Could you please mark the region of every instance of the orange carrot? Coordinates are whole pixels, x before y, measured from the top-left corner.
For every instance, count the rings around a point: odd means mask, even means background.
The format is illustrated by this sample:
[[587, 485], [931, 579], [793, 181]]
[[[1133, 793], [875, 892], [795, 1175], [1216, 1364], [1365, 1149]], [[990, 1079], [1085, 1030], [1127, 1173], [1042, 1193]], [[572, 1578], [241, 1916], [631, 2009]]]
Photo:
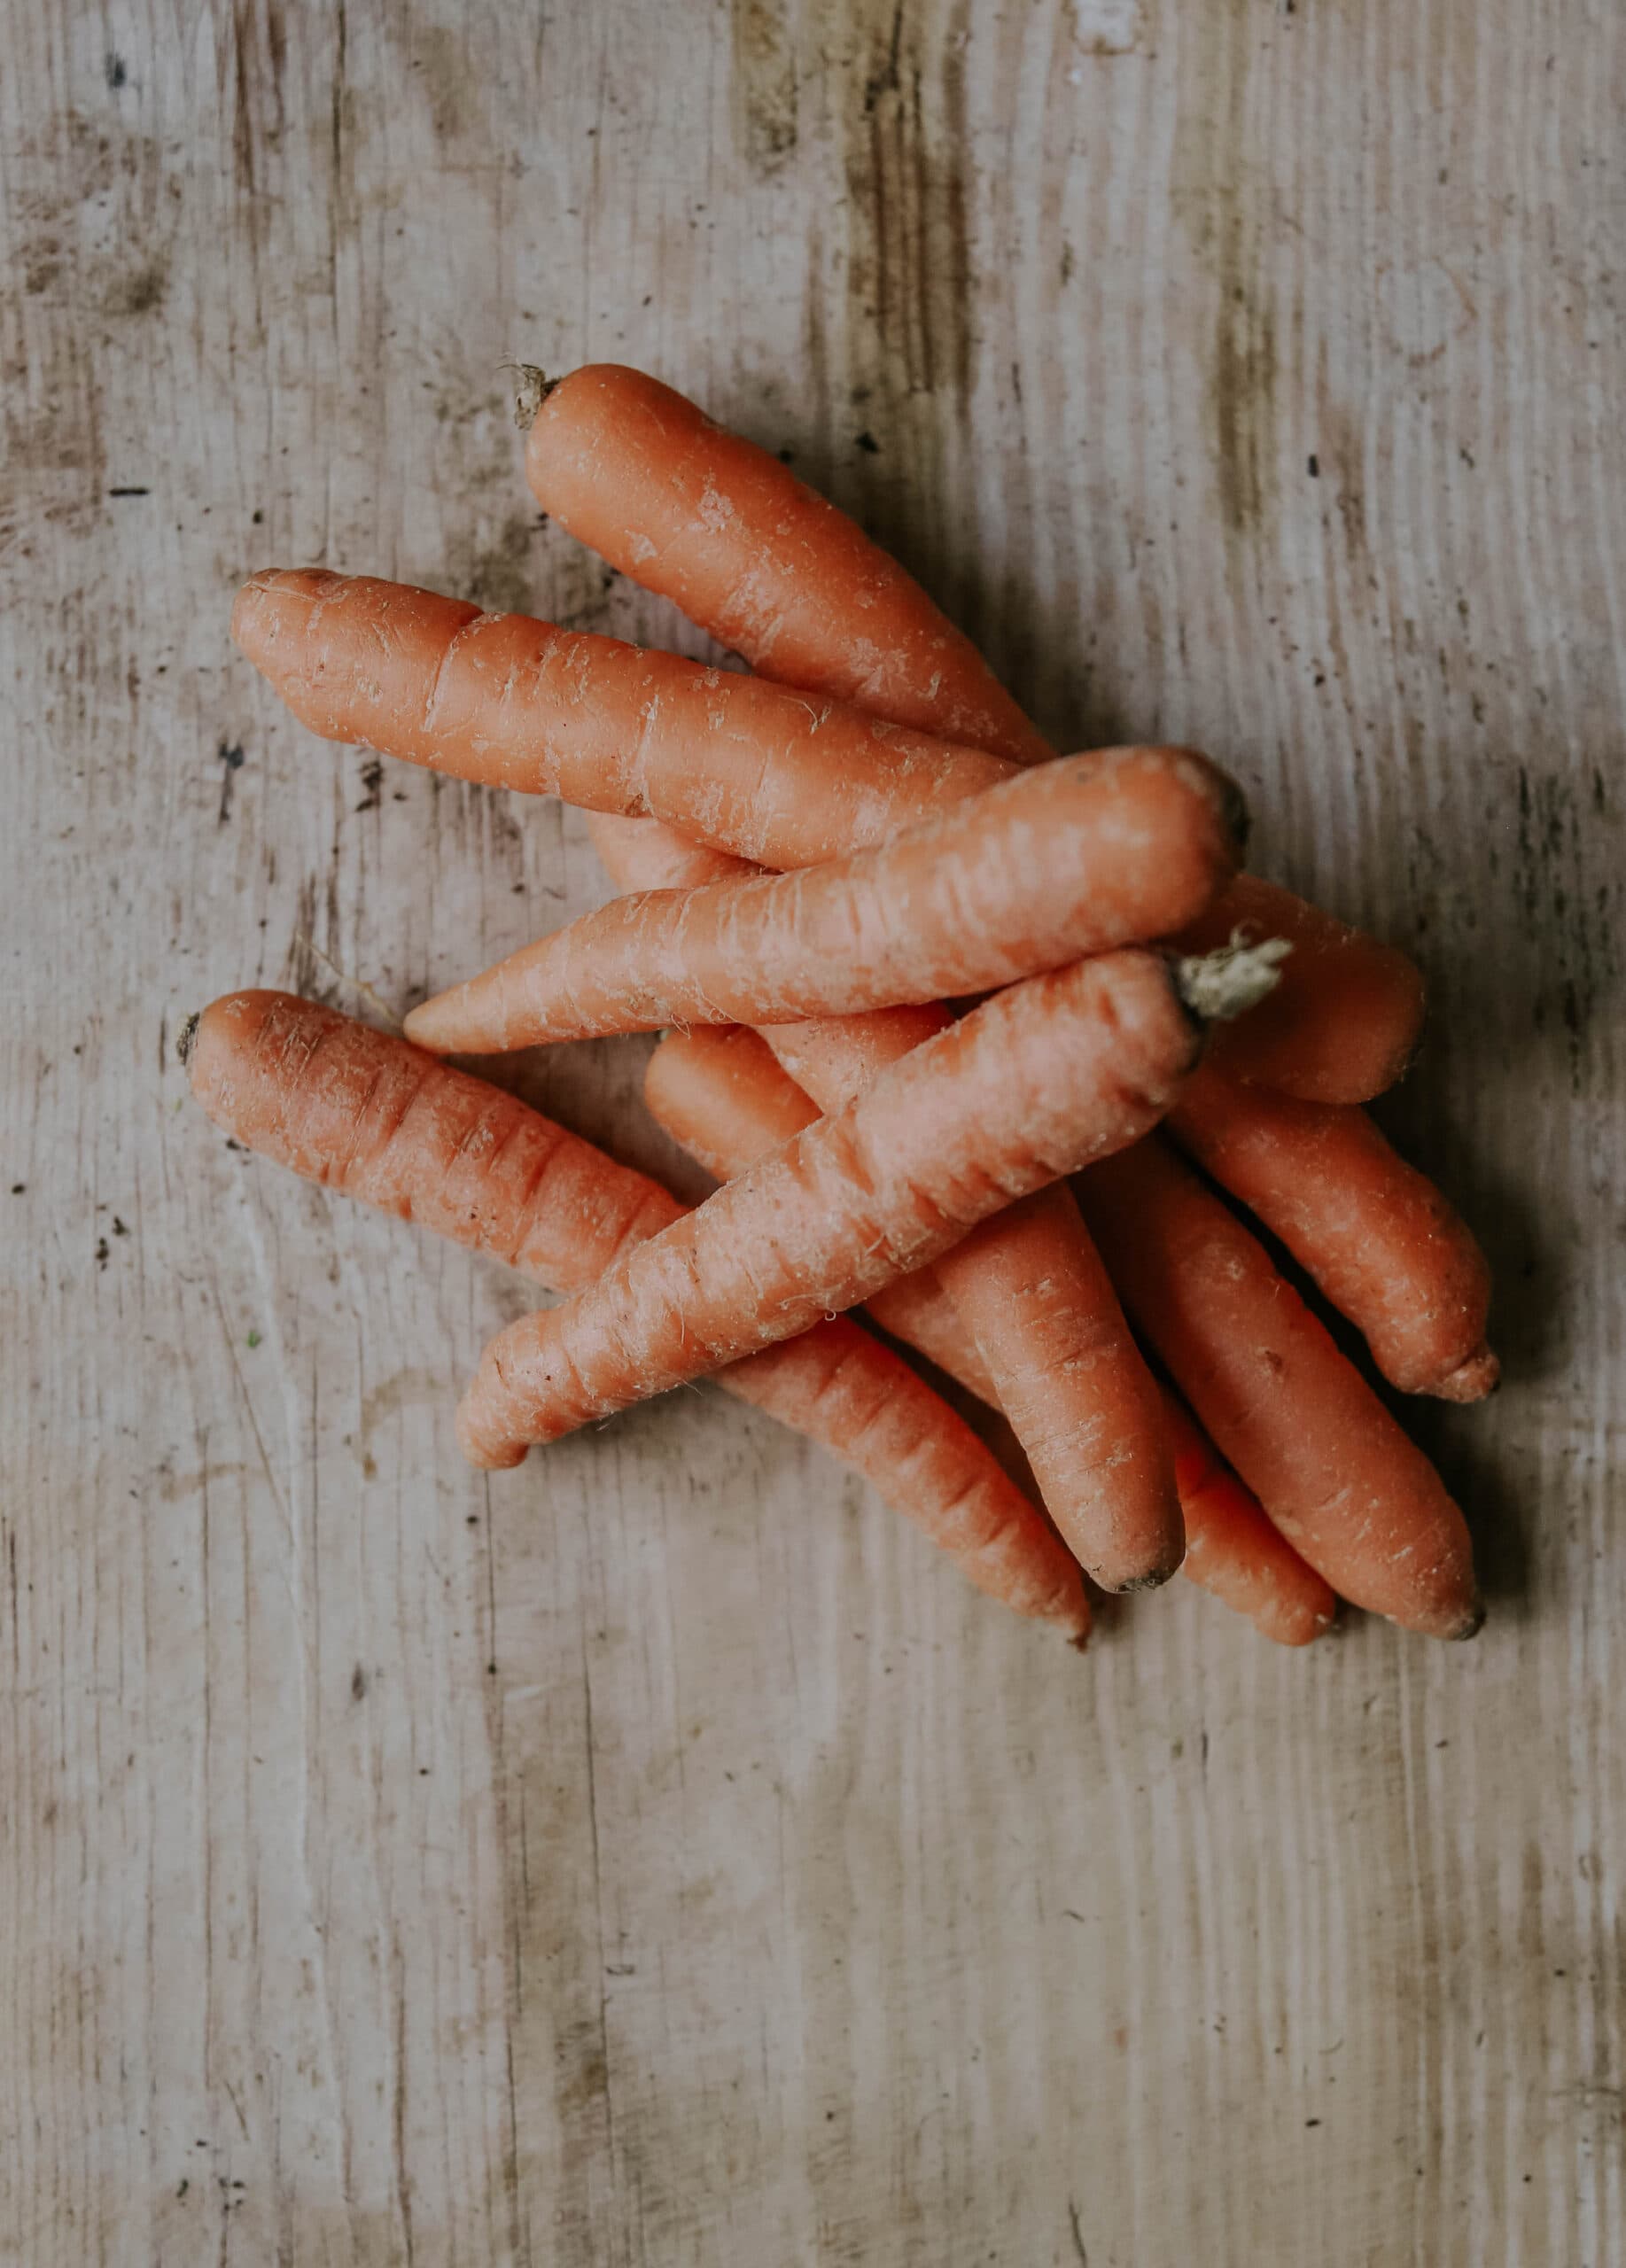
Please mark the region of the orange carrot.
[[1482, 1620], [1466, 1524], [1438, 1476], [1275, 1269], [1255, 1238], [1159, 1138], [1097, 1165], [1077, 1184], [1084, 1211], [1133, 1318], [1175, 1376], [1207, 1433], [1302, 1557], [1344, 1596], [1411, 1628], [1440, 1637], [1471, 1636]]
[[[1003, 1211], [972, 1232], [970, 1249], [988, 1255], [987, 1270], [963, 1263], [955, 1278], [953, 1304], [1001, 1402], [1026, 1416], [1031, 1437], [1023, 1442], [1051, 1517], [1086, 1566], [1109, 1588], [1165, 1580], [1179, 1563], [1184, 1541], [1172, 1460], [1148, 1375], [1075, 1207], [1043, 1192]], [[847, 1108], [875, 1078], [951, 1023], [947, 1011], [934, 1004], [771, 1028], [764, 1037], [823, 1112]], [[612, 878], [623, 889], [707, 880], [715, 852], [700, 851], [686, 862], [678, 841], [655, 821], [589, 822]], [[1077, 1343], [1058, 1356], [1052, 1284], [1095, 1287], [1095, 1307], [1075, 1313]], [[1069, 1444], [1102, 1439], [1115, 1443], [1109, 1464], [1071, 1456]]]
[[[976, 650], [915, 582], [847, 517], [762, 449], [714, 424], [690, 401], [645, 374], [617, 365], [592, 365], [549, 386], [532, 372], [519, 399], [529, 481], [541, 508], [631, 578], [677, 603], [691, 619], [765, 676], [1027, 765], [1054, 754]], [[1239, 1076], [1258, 1078], [1312, 1100], [1362, 1102], [1392, 1083], [1413, 1052], [1422, 1016], [1422, 978], [1403, 953], [1349, 928], [1282, 889], [1246, 875], [1234, 881], [1180, 946], [1193, 954], [1218, 948], [1238, 925], [1292, 940], [1296, 950], [1270, 1007], [1216, 1037], [1216, 1059]]]
[[[1165, 1389], [1161, 1395], [1163, 1420], [1171, 1441], [1187, 1544], [1181, 1572], [1253, 1621], [1264, 1635], [1282, 1644], [1303, 1645], [1331, 1625], [1337, 1604], [1328, 1586], [1306, 1565], [1212, 1449], [1181, 1404]], [[720, 1181], [733, 1178], [813, 1122], [816, 1107], [780, 1067], [759, 1036], [738, 1028], [667, 1033], [649, 1060], [644, 1095], [657, 1122]], [[869, 1314], [897, 1338], [915, 1348], [975, 1395], [998, 1407], [992, 1379], [932, 1269], [900, 1278], [867, 1302]]]
[[407, 1021], [410, 1038], [441, 1052], [486, 1052], [674, 1024], [783, 1021], [937, 1000], [996, 988], [1089, 954], [1169, 934], [1210, 900], [1237, 862], [1241, 799], [1227, 780], [1189, 751], [1139, 748], [1055, 759], [1010, 779], [876, 848], [801, 872], [623, 897], [416, 1008]]
[[[603, 865], [622, 889], [693, 889], [724, 880], [751, 876], [761, 870], [752, 864], [699, 843], [665, 822], [656, 819], [589, 812], [587, 816], [587, 831]], [[622, 873], [630, 873], [635, 879], [619, 881]]]
[[1253, 1622], [1263, 1635], [1283, 1646], [1303, 1646], [1329, 1629], [1336, 1617], [1337, 1600], [1330, 1586], [1311, 1568], [1270, 1519], [1256, 1498], [1224, 1464], [1178, 1397], [1164, 1390], [1163, 1408], [1173, 1445], [1177, 1479], [1188, 1540], [1181, 1573]]
[[468, 603], [409, 586], [312, 569], [263, 571], [240, 589], [232, 615], [232, 637], [304, 724], [330, 740], [368, 742], [385, 753], [492, 786], [556, 796], [588, 809], [660, 817], [724, 850], [786, 870], [872, 844], [1012, 773], [1009, 763], [757, 680], [517, 615], [487, 616]]
[[1258, 1013], [1216, 1034], [1213, 1061], [1231, 1076], [1272, 1087], [1311, 1102], [1359, 1104], [1383, 1091], [1404, 1073], [1417, 1046], [1425, 1007], [1422, 975], [1404, 952], [1334, 919], [1276, 885], [1247, 874], [1236, 877], [1206, 911], [1184, 928], [1179, 944], [1190, 954], [1215, 950], [1237, 930], [1246, 938], [1281, 937], [1292, 944], [1280, 986]]
[[525, 1318], [491, 1342], [460, 1410], [460, 1435], [472, 1461], [493, 1467], [519, 1462], [528, 1443], [545, 1441], [805, 1329], [818, 1315], [855, 1305], [894, 1278], [933, 1260], [998, 1208], [1135, 1138], [1162, 1115], [1200, 1045], [1199, 1028], [1181, 1000], [1171, 966], [1155, 954], [1129, 948], [1009, 987], [889, 1070], [841, 1115], [820, 1122], [672, 1227], [612, 1265], [596, 1285], [560, 1309]]
[[1464, 1223], [1433, 1184], [1399, 1158], [1367, 1115], [1356, 1107], [1312, 1104], [1238, 1084], [1208, 1063], [1189, 1081], [1171, 1119], [1171, 1129], [1183, 1147], [1251, 1210], [1293, 1254], [1330, 1301], [1363, 1332], [1380, 1370], [1398, 1388], [1462, 1402], [1482, 1398], [1498, 1382], [1498, 1361], [1484, 1340], [1490, 1286], [1484, 1256]]
[[765, 678], [857, 705], [875, 714], [1029, 764], [1052, 753], [965, 636], [951, 625], [912, 578], [844, 515], [766, 451], [716, 425], [681, 394], [634, 369], [597, 364], [580, 369], [551, 387], [532, 372], [521, 400], [528, 476], [545, 511], [632, 579], [666, 595]]
[[[721, 1027], [666, 1035], [650, 1059], [643, 1084], [646, 1101], [658, 1124], [720, 1183], [730, 1180], [810, 1127], [821, 1115], [810, 1098], [780, 1067], [759, 1034], [739, 1027]], [[929, 1268], [885, 1285], [865, 1303], [871, 1317], [896, 1338], [922, 1352], [949, 1376], [991, 1404], [997, 1399], [991, 1378], [957, 1312]]]
[[[627, 1250], [679, 1220], [685, 1209], [657, 1184], [612, 1160], [506, 1093], [331, 1010], [276, 992], [243, 992], [214, 1002], [183, 1037], [192, 1089], [213, 1119], [247, 1146], [312, 1179], [497, 1258], [555, 1289], [580, 1290]], [[979, 1587], [1023, 1613], [1054, 1620], [1081, 1641], [1089, 1621], [1076, 1565], [973, 1432], [898, 1357], [844, 1318], [771, 1348], [720, 1376], [718, 1383], [829, 1449], [921, 1526]]]

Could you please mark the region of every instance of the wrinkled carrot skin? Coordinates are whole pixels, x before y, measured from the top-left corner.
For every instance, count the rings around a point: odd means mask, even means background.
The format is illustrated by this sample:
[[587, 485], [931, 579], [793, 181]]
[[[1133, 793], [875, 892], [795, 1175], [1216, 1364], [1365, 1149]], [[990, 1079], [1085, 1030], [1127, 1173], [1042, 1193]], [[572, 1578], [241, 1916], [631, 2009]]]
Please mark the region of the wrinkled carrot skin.
[[[1144, 1363], [1075, 1208], [1043, 1192], [1012, 1206], [973, 1232], [972, 1249], [987, 1256], [987, 1269], [962, 1264], [956, 1272], [954, 1299], [961, 1342], [968, 1337], [994, 1399], [1025, 1413], [1035, 1438], [1023, 1443], [1053, 1520], [1091, 1570], [1137, 1587], [1165, 1579], [1179, 1561], [1183, 1538], [1173, 1464]], [[824, 1113], [844, 1111], [883, 1072], [952, 1024], [948, 1011], [937, 1003], [766, 1028], [762, 1036], [785, 1068]], [[588, 822], [612, 878], [623, 889], [708, 878], [717, 854], [699, 849], [686, 862], [679, 838], [651, 821]], [[1054, 1285], [1065, 1285], [1071, 1296], [1076, 1346], [1058, 1349]], [[1116, 1443], [1116, 1463], [1107, 1469], [1066, 1454], [1068, 1443], [1108, 1438]], [[889, 1297], [906, 1301], [919, 1296], [896, 1288], [870, 1296], [870, 1310], [885, 1322]], [[1098, 1293], [1093, 1311], [1079, 1309], [1078, 1294], [1091, 1284]]]
[[1490, 1270], [1469, 1230], [1435, 1187], [1399, 1158], [1365, 1112], [1355, 1107], [1311, 1104], [1235, 1082], [1206, 1062], [1187, 1084], [1171, 1116], [1170, 1128], [1183, 1148], [1243, 1203], [1288, 1247], [1330, 1301], [1361, 1331], [1383, 1376], [1402, 1391], [1461, 1400], [1482, 1398], [1496, 1383], [1498, 1363], [1484, 1340], [1490, 1291]]
[[885, 837], [1011, 774], [1002, 760], [749, 677], [517, 615], [487, 616], [466, 602], [403, 585], [310, 568], [259, 572], [240, 589], [231, 617], [233, 639], [302, 722], [326, 739], [358, 742], [457, 777], [617, 813], [659, 816], [719, 848], [782, 870], [813, 865]]
[[1142, 747], [1061, 758], [1017, 774], [877, 847], [797, 873], [719, 882], [700, 889], [624, 895], [419, 1006], [407, 1021], [410, 1038], [441, 1052], [489, 1052], [548, 1042], [701, 1023], [767, 1024], [934, 1002], [998, 988], [1082, 957], [1169, 934], [1210, 901], [1239, 861], [1241, 802], [1231, 782], [1191, 751]]
[[1168, 1366], [1210, 1437], [1300, 1555], [1344, 1597], [1417, 1632], [1448, 1639], [1472, 1635], [1482, 1619], [1466, 1524], [1436, 1473], [1237, 1219], [1159, 1137], [1093, 1167], [1077, 1184], [1083, 1210], [1132, 1318]]
[[907, 573], [843, 514], [766, 451], [715, 424], [683, 396], [645, 374], [621, 365], [587, 365], [550, 388], [526, 436], [526, 471], [544, 510], [634, 580], [668, 596], [762, 677], [858, 705], [872, 712], [1028, 765], [1052, 753], [982, 658]]
[[[1062, 1534], [1094, 1581], [1112, 1591], [1155, 1588], [1179, 1569], [1186, 1542], [1180, 1503], [1155, 1384], [1128, 1328], [1109, 1272], [1082, 1223], [1071, 1190], [1058, 1184], [1027, 1199], [1029, 1223], [1039, 1238], [1017, 1242], [977, 1229], [937, 1262], [937, 1280], [957, 1306], [975, 1304], [978, 1350], [1046, 1503], [1069, 1510]], [[1007, 1327], [988, 1332], [979, 1319], [1004, 1302]], [[1074, 1390], [1058, 1397], [1054, 1380], [1072, 1380]], [[1032, 1267], [1035, 1241], [1043, 1254], [1042, 1274]]]
[[[1303, 1646], [1331, 1625], [1337, 1605], [1330, 1588], [1307, 1566], [1213, 1449], [1180, 1402], [1166, 1389], [1159, 1389], [1161, 1418], [1171, 1445], [1187, 1544], [1181, 1571], [1278, 1643]], [[813, 1122], [816, 1106], [781, 1068], [758, 1034], [727, 1028], [666, 1034], [650, 1059], [645, 1076], [645, 1098], [657, 1123], [719, 1180], [732, 1179]], [[933, 1269], [899, 1278], [867, 1304], [870, 1316], [983, 1401], [998, 1408], [994, 1382]]]
[[1163, 1398], [1188, 1540], [1182, 1573], [1235, 1612], [1249, 1618], [1264, 1636], [1287, 1647], [1304, 1646], [1326, 1631], [1336, 1619], [1337, 1599], [1330, 1586], [1312, 1570], [1272, 1522], [1256, 1499], [1223, 1462], [1178, 1398], [1165, 1390]]
[[[780, 1067], [760, 1036], [742, 1027], [720, 1027], [666, 1035], [650, 1059], [643, 1083], [646, 1103], [661, 1127], [719, 1182], [729, 1180], [813, 1124], [821, 1115], [812, 1099]], [[895, 1337], [917, 1348], [969, 1391], [992, 1402], [993, 1386], [970, 1336], [930, 1269], [889, 1284], [865, 1302], [871, 1317]]]
[[1285, 936], [1293, 945], [1274, 992], [1259, 1007], [1215, 1036], [1211, 1061], [1226, 1073], [1312, 1102], [1360, 1104], [1382, 1092], [1404, 1073], [1420, 1040], [1426, 1003], [1422, 975], [1404, 952], [1345, 924], [1258, 875], [1236, 876], [1207, 911], [1183, 929], [1179, 942], [1186, 952], [1205, 952], [1224, 944], [1239, 928], [1250, 942], [1264, 936]]
[[[681, 1218], [684, 1208], [665, 1190], [509, 1096], [392, 1037], [312, 1003], [267, 991], [228, 995], [204, 1012], [188, 1054], [191, 1088], [212, 1118], [246, 1146], [307, 1177], [502, 1261], [556, 1290], [581, 1290], [626, 1252]], [[1076, 1565], [981, 1441], [904, 1362], [844, 1317], [768, 1349], [720, 1376], [718, 1384], [826, 1446], [926, 1532], [977, 1586], [1023, 1614], [1051, 1620], [1081, 1642], [1090, 1621]]]
[[494, 1466], [519, 1462], [528, 1443], [546, 1441], [805, 1328], [819, 1314], [855, 1305], [896, 1277], [932, 1261], [994, 1210], [1141, 1134], [1163, 1114], [1201, 1042], [1160, 957], [1129, 948], [1008, 988], [891, 1068], [837, 1117], [823, 1119], [668, 1230], [615, 1263], [590, 1291], [550, 1313], [527, 1317], [491, 1342], [460, 1410], [460, 1436], [472, 1462]]

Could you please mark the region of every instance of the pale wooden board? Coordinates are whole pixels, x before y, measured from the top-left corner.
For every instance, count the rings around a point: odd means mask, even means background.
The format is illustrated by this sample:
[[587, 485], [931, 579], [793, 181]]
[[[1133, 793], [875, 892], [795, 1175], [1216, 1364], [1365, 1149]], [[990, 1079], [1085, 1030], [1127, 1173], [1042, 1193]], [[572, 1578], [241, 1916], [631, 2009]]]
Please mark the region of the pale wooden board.
[[[1612, 0], [954, 0], [286, 6], [17, 1], [0, 70], [6, 268], [0, 590], [10, 753], [4, 865], [4, 1727], [0, 2254], [34, 2267], [391, 2263], [1337, 2264], [1599, 2268], [1625, 2258], [1622, 2143], [1621, 1351], [1622, 257], [1626, 29]], [[1430, 1053], [1385, 1116], [1464, 1199], [1498, 1262], [1508, 1388], [1488, 1410], [1418, 1412], [1476, 1520], [1494, 1615], [1476, 1646], [1440, 1650], [1372, 1626], [1288, 1658], [1184, 1586], [1118, 1619], [1082, 1663], [989, 1608], [813, 1452], [706, 1389], [484, 1482], [458, 1461], [449, 1397], [518, 1288], [230, 1152], [189, 1106], [170, 1045], [180, 1015], [229, 986], [279, 982], [354, 1003], [330, 963], [398, 1004], [594, 901], [601, 887], [578, 824], [314, 744], [281, 717], [225, 641], [231, 586], [254, 563], [323, 559], [665, 641], [684, 631], [540, 525], [521, 485], [499, 363], [640, 360], [797, 459], [919, 567], [1060, 735], [1194, 738], [1256, 791], [1264, 864], [1419, 950], [1437, 1002]], [[671, 1162], [636, 1111], [637, 1045], [563, 1052], [537, 1091], [631, 1158]]]

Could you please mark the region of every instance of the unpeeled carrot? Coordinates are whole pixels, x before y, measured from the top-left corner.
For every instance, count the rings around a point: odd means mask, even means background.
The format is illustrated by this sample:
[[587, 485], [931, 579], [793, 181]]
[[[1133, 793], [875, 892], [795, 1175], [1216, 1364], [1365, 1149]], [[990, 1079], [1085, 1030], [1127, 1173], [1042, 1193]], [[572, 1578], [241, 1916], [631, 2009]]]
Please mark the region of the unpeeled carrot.
[[[1171, 1453], [1151, 1394], [1151, 1380], [1077, 1211], [1062, 1192], [1041, 1192], [984, 1222], [968, 1240], [972, 1256], [986, 1254], [986, 1269], [965, 1261], [956, 1271], [953, 1304], [1000, 1401], [1023, 1416], [1029, 1435], [1023, 1443], [1053, 1519], [1086, 1566], [1106, 1588], [1140, 1587], [1166, 1579], [1179, 1564], [1184, 1542]], [[764, 1036], [795, 1077], [826, 1114], [845, 1109], [881, 1074], [950, 1025], [948, 1012], [936, 1004], [768, 1028]], [[697, 849], [686, 859], [679, 839], [655, 821], [592, 821], [589, 825], [613, 880], [623, 889], [709, 880], [718, 854]], [[1058, 1350], [1052, 1285], [1061, 1281], [1073, 1290], [1077, 1344]], [[1111, 1440], [1114, 1457], [1106, 1464], [1075, 1458], [1070, 1443]], [[1093, 1309], [1078, 1309], [1077, 1294], [1092, 1283], [1097, 1297]]]
[[1200, 1046], [1199, 1028], [1181, 1000], [1170, 963], [1133, 947], [1031, 979], [996, 995], [885, 1073], [842, 1114], [821, 1121], [671, 1228], [614, 1264], [590, 1290], [552, 1312], [528, 1317], [491, 1342], [460, 1410], [460, 1434], [471, 1460], [491, 1467], [519, 1462], [525, 1449], [801, 1331], [821, 1314], [855, 1305], [896, 1277], [932, 1261], [992, 1212], [1140, 1135], [1163, 1115]]
[[[1162, 1389], [1161, 1415], [1171, 1448], [1187, 1546], [1180, 1571], [1280, 1643], [1302, 1646], [1329, 1627], [1337, 1610], [1334, 1596], [1273, 1526], [1256, 1501], [1222, 1462], [1177, 1397]], [[735, 1177], [809, 1125], [818, 1114], [811, 1099], [781, 1068], [759, 1036], [736, 1027], [667, 1033], [650, 1058], [645, 1076], [645, 1098], [657, 1123], [720, 1181]], [[1000, 1407], [992, 1379], [933, 1269], [900, 1278], [866, 1304], [872, 1317], [984, 1402]]]
[[517, 615], [486, 616], [467, 602], [404, 585], [309, 568], [259, 572], [239, 590], [231, 617], [234, 640], [301, 721], [328, 740], [366, 742], [384, 752], [458, 777], [616, 813], [655, 815], [720, 848], [779, 869], [798, 868], [877, 842], [1012, 773], [1010, 764], [762, 680]]
[[[719, 1182], [729, 1181], [813, 1124], [821, 1115], [809, 1096], [782, 1070], [759, 1034], [741, 1027], [700, 1028], [688, 1033], [669, 1032], [652, 1053], [645, 1072], [644, 1096], [656, 1122]], [[884, 1285], [866, 1301], [869, 1315], [894, 1337], [922, 1352], [955, 1380], [991, 1404], [997, 1401], [992, 1381], [957, 1310], [937, 1285], [934, 1270], [925, 1269]]]
[[1018, 774], [876, 847], [800, 872], [622, 897], [415, 1009], [406, 1026], [411, 1039], [441, 1052], [477, 1052], [671, 1025], [782, 1022], [979, 993], [1104, 950], [1169, 934], [1209, 902], [1238, 863], [1241, 800], [1226, 778], [1188, 750], [1131, 749], [1062, 758]]
[[1330, 1628], [1336, 1618], [1337, 1599], [1330, 1586], [1311, 1568], [1264, 1512], [1257, 1499], [1218, 1456], [1212, 1445], [1176, 1395], [1164, 1390], [1163, 1412], [1171, 1440], [1188, 1542], [1182, 1573], [1236, 1612], [1249, 1618], [1264, 1635], [1290, 1648], [1307, 1644]]
[[[975, 649], [906, 572], [843, 514], [763, 449], [717, 425], [681, 395], [645, 374], [620, 365], [588, 365], [549, 386], [531, 375], [520, 398], [527, 477], [541, 508], [631, 578], [678, 604], [691, 620], [742, 656], [756, 672], [914, 729], [941, 734], [1027, 766], [1054, 753]], [[1360, 1102], [1384, 1090], [1410, 1060], [1421, 1023], [1422, 977], [1403, 953], [1341, 923], [1278, 886], [1241, 875], [1179, 943], [1195, 954], [1221, 946], [1236, 927], [1290, 939], [1295, 948], [1271, 1006], [1216, 1037], [1216, 1061], [1311, 1100]]]
[[1246, 1205], [1297, 1259], [1329, 1301], [1362, 1332], [1380, 1370], [1397, 1388], [1461, 1402], [1481, 1399], [1496, 1385], [1499, 1368], [1485, 1338], [1490, 1288], [1489, 1269], [1472, 1233], [1437, 1189], [1396, 1154], [1366, 1113], [1358, 1107], [1308, 1103], [1237, 1083], [1207, 1062], [1187, 1084], [1171, 1118], [1171, 1131], [1191, 1155]]
[[1026, 765], [1052, 753], [975, 649], [901, 567], [838, 510], [766, 451], [715, 424], [685, 397], [637, 369], [603, 363], [582, 367], [552, 385], [530, 372], [521, 402], [529, 479], [546, 512], [630, 578], [669, 597], [762, 677], [853, 704], [900, 724], [945, 735]]
[[1347, 1599], [1428, 1635], [1469, 1637], [1482, 1621], [1466, 1523], [1438, 1475], [1272, 1265], [1255, 1237], [1158, 1138], [1095, 1166], [1077, 1183], [1085, 1216], [1132, 1317], [1174, 1375], [1206, 1432], [1303, 1557]]
[[[244, 1145], [309, 1178], [497, 1258], [554, 1289], [580, 1290], [633, 1247], [679, 1220], [684, 1209], [660, 1184], [619, 1163], [515, 1099], [392, 1037], [310, 1002], [272, 992], [245, 992], [218, 999], [196, 1021], [183, 1042], [193, 1091], [214, 1120]], [[1075, 1565], [1042, 1518], [971, 1430], [899, 1358], [843, 1317], [768, 1349], [719, 1376], [720, 1385], [828, 1448], [916, 1523], [983, 1589], [1023, 1613], [1054, 1621], [1081, 1642], [1090, 1619]]]
[[1239, 931], [1244, 938], [1282, 937], [1293, 946], [1277, 990], [1257, 1013], [1216, 1034], [1212, 1060], [1228, 1074], [1316, 1103], [1358, 1105], [1382, 1092], [1402, 1076], [1416, 1050], [1426, 1002], [1422, 975], [1404, 952], [1338, 920], [1276, 884], [1242, 874], [1181, 932], [1182, 949], [1194, 954], [1216, 950]]

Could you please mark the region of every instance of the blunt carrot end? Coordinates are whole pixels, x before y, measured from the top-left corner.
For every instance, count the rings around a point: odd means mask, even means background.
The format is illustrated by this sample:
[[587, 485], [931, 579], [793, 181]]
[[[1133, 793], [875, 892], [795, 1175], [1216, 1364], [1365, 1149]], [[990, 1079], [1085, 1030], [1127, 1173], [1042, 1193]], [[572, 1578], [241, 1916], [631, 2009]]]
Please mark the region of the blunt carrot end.
[[1483, 1627], [1486, 1619], [1487, 1609], [1482, 1597], [1476, 1597], [1471, 1610], [1459, 1627], [1447, 1635], [1453, 1643], [1465, 1643], [1476, 1637]]
[[1159, 1567], [1116, 1585], [1118, 1595], [1129, 1595], [1153, 1591], [1162, 1588], [1179, 1570], [1179, 1562], [1175, 1565]]
[[1465, 1405], [1483, 1400], [1498, 1390], [1501, 1377], [1499, 1359], [1488, 1344], [1482, 1344], [1478, 1349], [1430, 1390], [1435, 1397]]

